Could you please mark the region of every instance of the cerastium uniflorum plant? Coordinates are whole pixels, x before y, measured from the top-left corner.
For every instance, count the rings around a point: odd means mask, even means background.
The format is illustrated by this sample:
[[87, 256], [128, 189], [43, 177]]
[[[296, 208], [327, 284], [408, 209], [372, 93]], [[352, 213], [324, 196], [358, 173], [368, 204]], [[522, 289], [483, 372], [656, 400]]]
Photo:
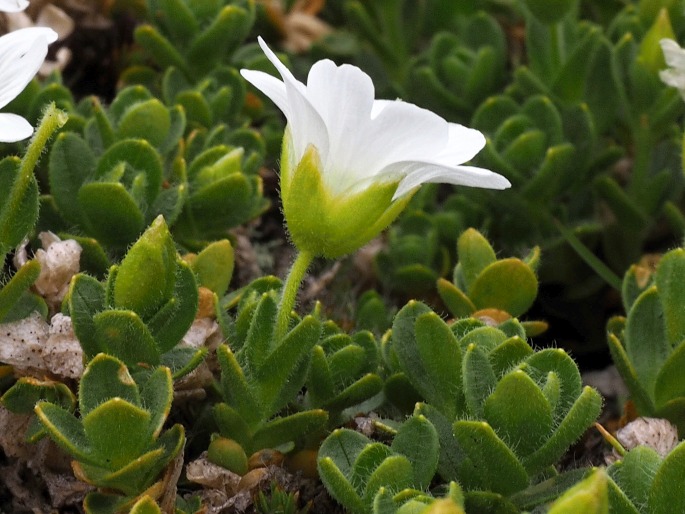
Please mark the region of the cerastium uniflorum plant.
[[158, 367], [138, 383], [134, 380], [123, 361], [101, 352], [91, 360], [81, 379], [79, 387], [79, 418], [61, 406], [46, 402], [36, 404], [36, 413], [51, 438], [73, 458], [72, 465], [75, 474], [82, 480], [99, 488], [101, 492], [91, 492], [85, 501], [86, 512], [104, 512], [104, 507], [109, 504], [112, 512], [121, 511], [126, 505], [134, 503], [138, 496], [144, 493], [155, 498], [161, 495], [163, 487], [154, 485], [167, 465], [183, 448], [185, 437], [182, 425], [177, 424], [162, 433], [162, 429], [171, 408], [173, 389], [171, 373], [167, 367]]

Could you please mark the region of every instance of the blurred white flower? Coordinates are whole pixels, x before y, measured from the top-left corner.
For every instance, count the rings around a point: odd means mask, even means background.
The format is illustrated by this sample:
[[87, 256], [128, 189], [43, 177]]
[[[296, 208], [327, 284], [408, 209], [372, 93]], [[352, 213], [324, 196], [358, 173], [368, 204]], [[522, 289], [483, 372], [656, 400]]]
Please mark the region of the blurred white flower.
[[23, 11], [29, 4], [28, 0], [0, 0], [0, 11], [7, 12], [16, 12]]
[[[51, 3], [39, 2], [34, 2], [30, 13], [24, 12], [12, 12], [4, 14], [6, 28], [8, 32], [31, 27], [49, 27], [58, 33], [58, 41], [64, 41], [74, 30], [76, 22], [63, 10]], [[56, 70], [63, 70], [72, 58], [71, 50], [66, 46], [61, 46], [49, 59], [45, 59], [38, 72], [38, 76], [44, 77]]]
[[[35, 75], [47, 55], [48, 45], [57, 39], [57, 33], [50, 28], [40, 27], [33, 27], [14, 31], [0, 37], [0, 108], [4, 107], [22, 91]], [[16, 142], [27, 138], [33, 134], [33, 128], [26, 119], [15, 114], [5, 113], [0, 113], [0, 142]]]
[[659, 75], [662, 81], [668, 85], [677, 88], [685, 101], [685, 49], [681, 48], [673, 39], [662, 39], [660, 42], [666, 63], [671, 68], [660, 71]]

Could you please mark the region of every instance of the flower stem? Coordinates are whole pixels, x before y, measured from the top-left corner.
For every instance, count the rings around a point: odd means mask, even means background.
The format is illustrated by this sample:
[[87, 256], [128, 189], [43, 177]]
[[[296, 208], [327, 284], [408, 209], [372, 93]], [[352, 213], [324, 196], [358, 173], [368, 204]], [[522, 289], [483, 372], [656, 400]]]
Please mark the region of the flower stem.
[[34, 135], [29, 144], [24, 156], [19, 165], [19, 171], [0, 215], [0, 263], [4, 262], [5, 255], [9, 249], [4, 247], [7, 241], [3, 241], [5, 233], [3, 225], [21, 214], [20, 213], [22, 203], [33, 178], [34, 169], [48, 141], [55, 131], [66, 123], [68, 115], [51, 103], [45, 110]]
[[22, 183], [23, 188], [28, 187], [28, 183], [33, 173], [35, 167], [48, 141], [55, 131], [66, 123], [68, 117], [66, 113], [57, 108], [55, 104], [51, 103], [46, 108], [33, 137], [30, 142], [20, 166], [20, 176], [17, 181]]
[[307, 270], [313, 259], [313, 255], [305, 251], [301, 251], [298, 255], [291, 268], [282, 289], [281, 298], [278, 309], [275, 334], [277, 343], [283, 339], [287, 332], [291, 312], [292, 312], [300, 285], [303, 280]]

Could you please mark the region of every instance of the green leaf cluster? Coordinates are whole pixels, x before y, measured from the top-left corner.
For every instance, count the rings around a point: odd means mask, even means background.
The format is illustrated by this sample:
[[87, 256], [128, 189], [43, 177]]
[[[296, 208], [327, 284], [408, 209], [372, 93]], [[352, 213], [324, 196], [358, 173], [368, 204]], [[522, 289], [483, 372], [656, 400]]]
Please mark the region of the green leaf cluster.
[[440, 439], [440, 457], [438, 472], [444, 480], [457, 480], [466, 492], [466, 508], [481, 505], [479, 512], [495, 512], [497, 508], [513, 508], [516, 500], [513, 496], [539, 481], [592, 423], [599, 414], [602, 402], [600, 395], [589, 387], [582, 388], [578, 367], [563, 350], [549, 349], [535, 351], [526, 343], [524, 328], [514, 320], [495, 329], [469, 317], [448, 326], [428, 307], [418, 302], [410, 302], [396, 316], [392, 332], [392, 347], [403, 374], [424, 401], [417, 404], [415, 413], [422, 414], [434, 424]]
[[678, 488], [678, 484], [685, 470], [685, 443], [681, 442], [665, 457], [660, 456], [652, 449], [646, 446], [638, 446], [625, 454], [621, 459], [607, 468], [608, 479], [608, 496], [612, 512], [623, 514], [663, 514], [681, 511], [685, 506], [685, 501]]
[[[330, 493], [339, 502], [351, 513], [359, 514], [388, 511], [380, 506], [389, 502], [391, 508], [395, 507], [393, 496], [399, 494], [408, 499], [426, 489], [430, 482], [437, 466], [439, 449], [438, 435], [432, 424], [421, 414], [406, 420], [397, 431], [391, 445], [375, 442], [360, 433], [347, 429], [338, 429], [332, 432], [322, 444], [319, 452], [318, 467], [321, 478]], [[382, 497], [375, 503], [378, 494]]]
[[[277, 307], [277, 292], [263, 279], [242, 294], [235, 319], [230, 326], [230, 345], [222, 343], [216, 351], [221, 369], [221, 390], [224, 401], [215, 405], [213, 411], [216, 423], [222, 436], [237, 442], [248, 456], [262, 448], [276, 448], [288, 452], [308, 434], [322, 431], [328, 420], [328, 412], [319, 408], [298, 408], [296, 400], [301, 388], [305, 384], [314, 346], [320, 341], [321, 323], [316, 315], [308, 315], [301, 319], [294, 319], [289, 331], [280, 341], [274, 336]], [[287, 407], [296, 410], [282, 412]]]
[[[476, 229], [468, 229], [459, 237], [457, 244], [458, 262], [454, 269], [453, 283], [441, 278], [437, 283], [438, 292], [451, 314], [456, 318], [469, 318], [478, 311], [488, 310], [491, 315], [497, 315], [501, 318], [519, 317], [531, 307], [537, 295], [538, 285], [536, 271], [540, 258], [540, 251], [538, 247], [534, 248], [524, 260], [514, 258], [498, 259], [490, 243]], [[539, 322], [524, 322], [523, 325], [528, 335], [537, 334], [545, 326]]]
[[72, 279], [66, 304], [77, 337], [88, 360], [103, 352], [122, 360], [128, 367], [166, 365], [177, 377], [187, 373], [198, 365], [205, 351], [176, 346], [194, 321], [198, 306], [198, 291], [195, 276], [189, 265], [179, 257], [163, 218], [159, 216], [130, 249], [120, 264], [111, 267], [105, 284], [90, 276], [82, 273]]
[[[79, 389], [79, 418], [59, 405], [44, 401], [37, 404], [35, 410], [45, 429], [53, 440], [74, 459], [73, 468], [79, 478], [99, 488], [115, 491], [128, 498], [134, 498], [150, 487], [158, 478], [160, 473], [182, 448], [185, 440], [183, 427], [178, 424], [162, 433], [162, 428], [171, 407], [173, 392], [171, 373], [168, 368], [158, 367], [141, 383], [135, 382], [122, 361], [105, 354], [100, 354], [91, 360], [80, 382]], [[108, 493], [93, 492], [85, 504], [112, 501], [121, 501], [121, 497]]]
[[683, 323], [682, 308], [685, 303], [681, 284], [685, 277], [685, 250], [681, 248], [670, 251], [661, 257], [654, 272], [643, 265], [633, 265], [624, 276], [622, 293], [623, 303], [628, 317], [615, 317], [609, 320], [607, 327], [607, 336], [612, 358], [629, 390], [633, 401], [641, 415], [667, 418], [677, 426], [681, 435], [685, 430], [685, 382], [681, 373], [685, 351], [685, 327]]

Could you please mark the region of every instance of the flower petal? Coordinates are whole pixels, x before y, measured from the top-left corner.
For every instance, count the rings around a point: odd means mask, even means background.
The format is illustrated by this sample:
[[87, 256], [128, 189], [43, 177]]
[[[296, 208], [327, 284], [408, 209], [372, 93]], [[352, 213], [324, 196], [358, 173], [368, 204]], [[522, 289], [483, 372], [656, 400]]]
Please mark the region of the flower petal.
[[307, 84], [307, 97], [322, 118], [326, 126], [329, 139], [329, 150], [327, 158], [323, 163], [326, 180], [334, 190], [339, 189], [338, 182], [345, 182], [347, 170], [351, 169], [351, 161], [364, 143], [359, 140], [365, 129], [371, 122], [371, 112], [374, 101], [374, 87], [370, 77], [357, 67], [349, 65], [338, 66], [330, 60], [322, 60], [314, 64], [309, 73]]
[[[297, 80], [287, 68], [269, 48], [261, 37], [258, 38], [259, 44], [267, 57], [276, 68], [283, 79], [287, 101], [287, 112], [284, 111], [290, 127], [294, 152], [293, 158], [297, 162], [304, 154], [309, 144], [313, 144], [317, 149], [323, 162], [327, 158], [329, 146], [326, 126], [320, 115], [308, 100], [306, 86]], [[275, 91], [275, 85], [262, 80], [262, 85], [266, 84], [272, 95]]]
[[244, 78], [269, 98], [284, 114], [289, 119], [290, 113], [285, 84], [276, 78], [264, 72], [246, 69], [239, 71]]
[[24, 10], [29, 4], [28, 0], [0, 0], [0, 11], [5, 12], [19, 12]]
[[405, 175], [394, 194], [393, 200], [399, 198], [421, 184], [434, 182], [494, 189], [505, 189], [511, 186], [510, 182], [503, 176], [486, 169], [472, 166], [443, 166], [433, 163], [413, 162], [415, 163], [397, 163], [404, 164], [401, 173]]
[[58, 35], [51, 29], [42, 27], [32, 27], [15, 31], [0, 37], [0, 107], [5, 106], [20, 93], [35, 75], [43, 62], [47, 53], [48, 44], [56, 40]]
[[449, 123], [449, 132], [448, 141], [446, 146], [441, 153], [436, 156], [435, 161], [443, 163], [447, 165], [457, 165], [469, 161], [474, 158], [486, 144], [485, 136], [479, 131], [454, 123]]
[[0, 113], [0, 142], [7, 143], [21, 141], [31, 136], [34, 130], [30, 123], [22, 117], [15, 114], [7, 113]]
[[664, 55], [665, 62], [671, 67], [677, 68], [681, 70], [685, 70], [685, 50], [683, 49], [672, 39], [665, 38], [660, 40], [660, 44]]
[[448, 123], [438, 115], [409, 103], [398, 101], [375, 101], [372, 112], [373, 117], [370, 123], [360, 129], [356, 137], [358, 142], [348, 158], [349, 169], [345, 170], [349, 176], [346, 183], [348, 187], [380, 174], [392, 163], [410, 161], [423, 161], [441, 153], [448, 143], [449, 137]]

